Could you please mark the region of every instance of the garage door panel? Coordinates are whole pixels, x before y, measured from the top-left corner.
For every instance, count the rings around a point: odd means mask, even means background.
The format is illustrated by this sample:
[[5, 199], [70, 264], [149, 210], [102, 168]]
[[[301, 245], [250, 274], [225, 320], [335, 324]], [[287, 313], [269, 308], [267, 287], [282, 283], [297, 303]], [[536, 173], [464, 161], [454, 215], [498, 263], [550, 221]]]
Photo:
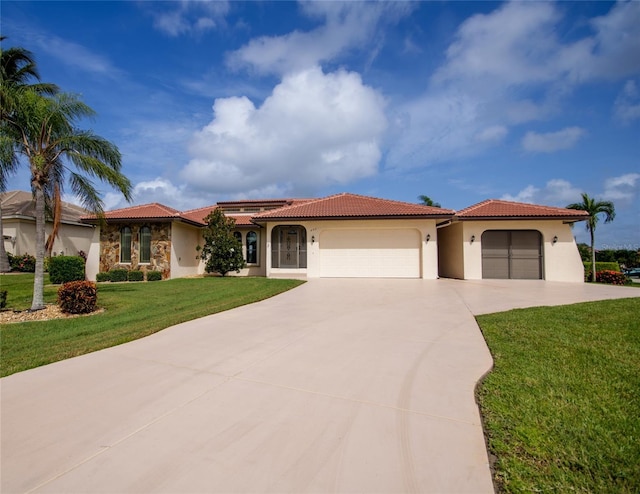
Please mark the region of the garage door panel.
[[381, 230], [336, 230], [323, 231], [320, 238], [320, 276], [325, 277], [385, 277], [416, 278], [420, 277], [420, 236], [417, 230], [403, 229]]
[[483, 278], [490, 279], [542, 279], [542, 255], [541, 236], [540, 232], [533, 230], [492, 230], [483, 232], [482, 239], [482, 268]]

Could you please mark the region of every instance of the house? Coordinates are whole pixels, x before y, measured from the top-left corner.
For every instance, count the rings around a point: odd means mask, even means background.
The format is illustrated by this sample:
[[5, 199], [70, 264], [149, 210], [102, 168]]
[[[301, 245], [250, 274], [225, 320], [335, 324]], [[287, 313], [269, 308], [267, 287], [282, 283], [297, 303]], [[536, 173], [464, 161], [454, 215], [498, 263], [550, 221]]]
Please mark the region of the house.
[[[32, 193], [23, 191], [11, 191], [0, 194], [0, 201], [2, 216], [2, 234], [6, 252], [16, 255], [35, 254], [36, 221], [35, 214], [35, 204]], [[83, 208], [67, 202], [62, 202], [60, 226], [52, 248], [52, 255], [76, 255], [80, 252], [88, 252], [94, 240], [95, 227], [81, 220], [89, 212]], [[50, 235], [53, 225], [49, 217], [47, 218], [45, 229], [46, 239]]]
[[583, 282], [583, 268], [571, 228], [574, 222], [586, 219], [586, 212], [491, 199], [458, 211], [346, 193], [321, 198], [229, 201], [203, 208], [182, 212], [157, 203], [110, 211], [105, 214], [106, 224], [100, 227], [94, 217], [84, 217], [83, 221], [100, 229], [98, 240], [91, 244], [87, 262], [87, 276], [94, 280], [97, 272], [118, 268], [162, 271], [164, 278], [176, 278], [204, 273], [204, 264], [199, 257], [205, 218], [215, 207], [236, 220], [235, 236], [241, 243], [247, 265], [239, 276], [294, 277], [310, 278], [329, 277], [424, 278], [449, 277], [463, 279], [543, 279], [557, 281]]

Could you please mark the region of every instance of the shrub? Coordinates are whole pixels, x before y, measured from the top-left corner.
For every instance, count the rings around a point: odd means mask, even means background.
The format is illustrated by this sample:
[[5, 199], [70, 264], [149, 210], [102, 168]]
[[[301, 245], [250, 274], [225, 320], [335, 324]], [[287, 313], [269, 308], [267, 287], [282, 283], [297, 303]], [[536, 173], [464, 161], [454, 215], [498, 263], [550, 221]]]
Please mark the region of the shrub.
[[114, 269], [110, 271], [110, 281], [114, 282], [118, 282], [127, 281], [128, 277], [128, 271], [125, 269]]
[[98, 272], [96, 276], [96, 281], [99, 282], [107, 282], [111, 281], [111, 273], [109, 272]]
[[158, 281], [162, 280], [162, 273], [158, 271], [148, 271], [147, 274], [147, 281]]
[[27, 272], [35, 272], [35, 257], [28, 254], [17, 256], [8, 253], [9, 262], [12, 271]]
[[4, 309], [6, 307], [7, 299], [7, 290], [0, 290], [0, 309]]
[[615, 285], [624, 285], [628, 283], [627, 277], [622, 273], [610, 270], [605, 270], [596, 272], [596, 281], [602, 283], [610, 284]]
[[144, 279], [144, 273], [138, 270], [128, 271], [128, 281], [143, 281]]
[[[621, 270], [619, 264], [616, 262], [596, 262], [596, 273], [603, 271], [609, 271], [620, 272]], [[591, 262], [584, 262], [585, 276], [585, 281], [591, 281], [592, 277]]]
[[49, 259], [49, 277], [52, 284], [60, 284], [75, 281], [80, 281], [85, 280], [85, 262], [82, 257], [76, 256], [56, 256]]
[[95, 283], [84, 281], [73, 281], [62, 285], [58, 290], [58, 304], [64, 313], [75, 314], [84, 314], [93, 312], [96, 308], [97, 298], [97, 292]]

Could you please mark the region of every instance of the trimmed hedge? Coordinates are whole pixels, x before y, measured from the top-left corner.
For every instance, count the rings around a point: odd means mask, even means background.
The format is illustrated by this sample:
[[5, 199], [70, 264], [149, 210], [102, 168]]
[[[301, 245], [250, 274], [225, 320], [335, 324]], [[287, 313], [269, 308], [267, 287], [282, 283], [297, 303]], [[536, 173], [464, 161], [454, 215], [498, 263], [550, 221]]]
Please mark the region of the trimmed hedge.
[[610, 284], [615, 285], [624, 285], [629, 283], [628, 279], [623, 273], [610, 270], [596, 272], [596, 281], [602, 283]]
[[128, 271], [125, 269], [114, 269], [110, 271], [110, 277], [111, 277], [110, 281], [115, 282], [120, 282], [127, 281], [128, 277]]
[[158, 281], [162, 280], [162, 273], [158, 271], [148, 271], [147, 274], [147, 281]]
[[35, 257], [28, 254], [20, 255], [19, 256], [15, 255], [15, 256], [10, 253], [7, 253], [11, 271], [26, 272], [35, 272]]
[[61, 284], [74, 281], [81, 281], [85, 280], [85, 262], [83, 258], [78, 256], [57, 256], [49, 258], [49, 274], [50, 282], [54, 284]]
[[58, 291], [58, 304], [64, 313], [75, 314], [83, 314], [90, 313], [96, 310], [97, 298], [97, 291], [95, 283], [84, 281], [74, 281], [62, 285]]
[[109, 272], [98, 272], [96, 276], [96, 281], [99, 282], [110, 282], [111, 280], [111, 273]]
[[138, 270], [128, 271], [128, 281], [144, 281], [144, 273]]

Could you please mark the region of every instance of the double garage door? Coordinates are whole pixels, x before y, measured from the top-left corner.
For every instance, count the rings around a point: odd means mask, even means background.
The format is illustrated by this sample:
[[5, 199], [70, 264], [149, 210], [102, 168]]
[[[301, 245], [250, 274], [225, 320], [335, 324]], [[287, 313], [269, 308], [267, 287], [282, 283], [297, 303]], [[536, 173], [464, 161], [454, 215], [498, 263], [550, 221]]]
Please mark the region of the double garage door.
[[421, 273], [420, 264], [421, 239], [418, 230], [408, 229], [385, 229], [347, 230], [338, 229], [321, 232], [319, 249], [320, 255], [320, 277], [388, 278], [419, 278]]
[[532, 230], [497, 230], [495, 231], [485, 231], [482, 235], [482, 275], [484, 279], [543, 279], [542, 237], [540, 232]]

